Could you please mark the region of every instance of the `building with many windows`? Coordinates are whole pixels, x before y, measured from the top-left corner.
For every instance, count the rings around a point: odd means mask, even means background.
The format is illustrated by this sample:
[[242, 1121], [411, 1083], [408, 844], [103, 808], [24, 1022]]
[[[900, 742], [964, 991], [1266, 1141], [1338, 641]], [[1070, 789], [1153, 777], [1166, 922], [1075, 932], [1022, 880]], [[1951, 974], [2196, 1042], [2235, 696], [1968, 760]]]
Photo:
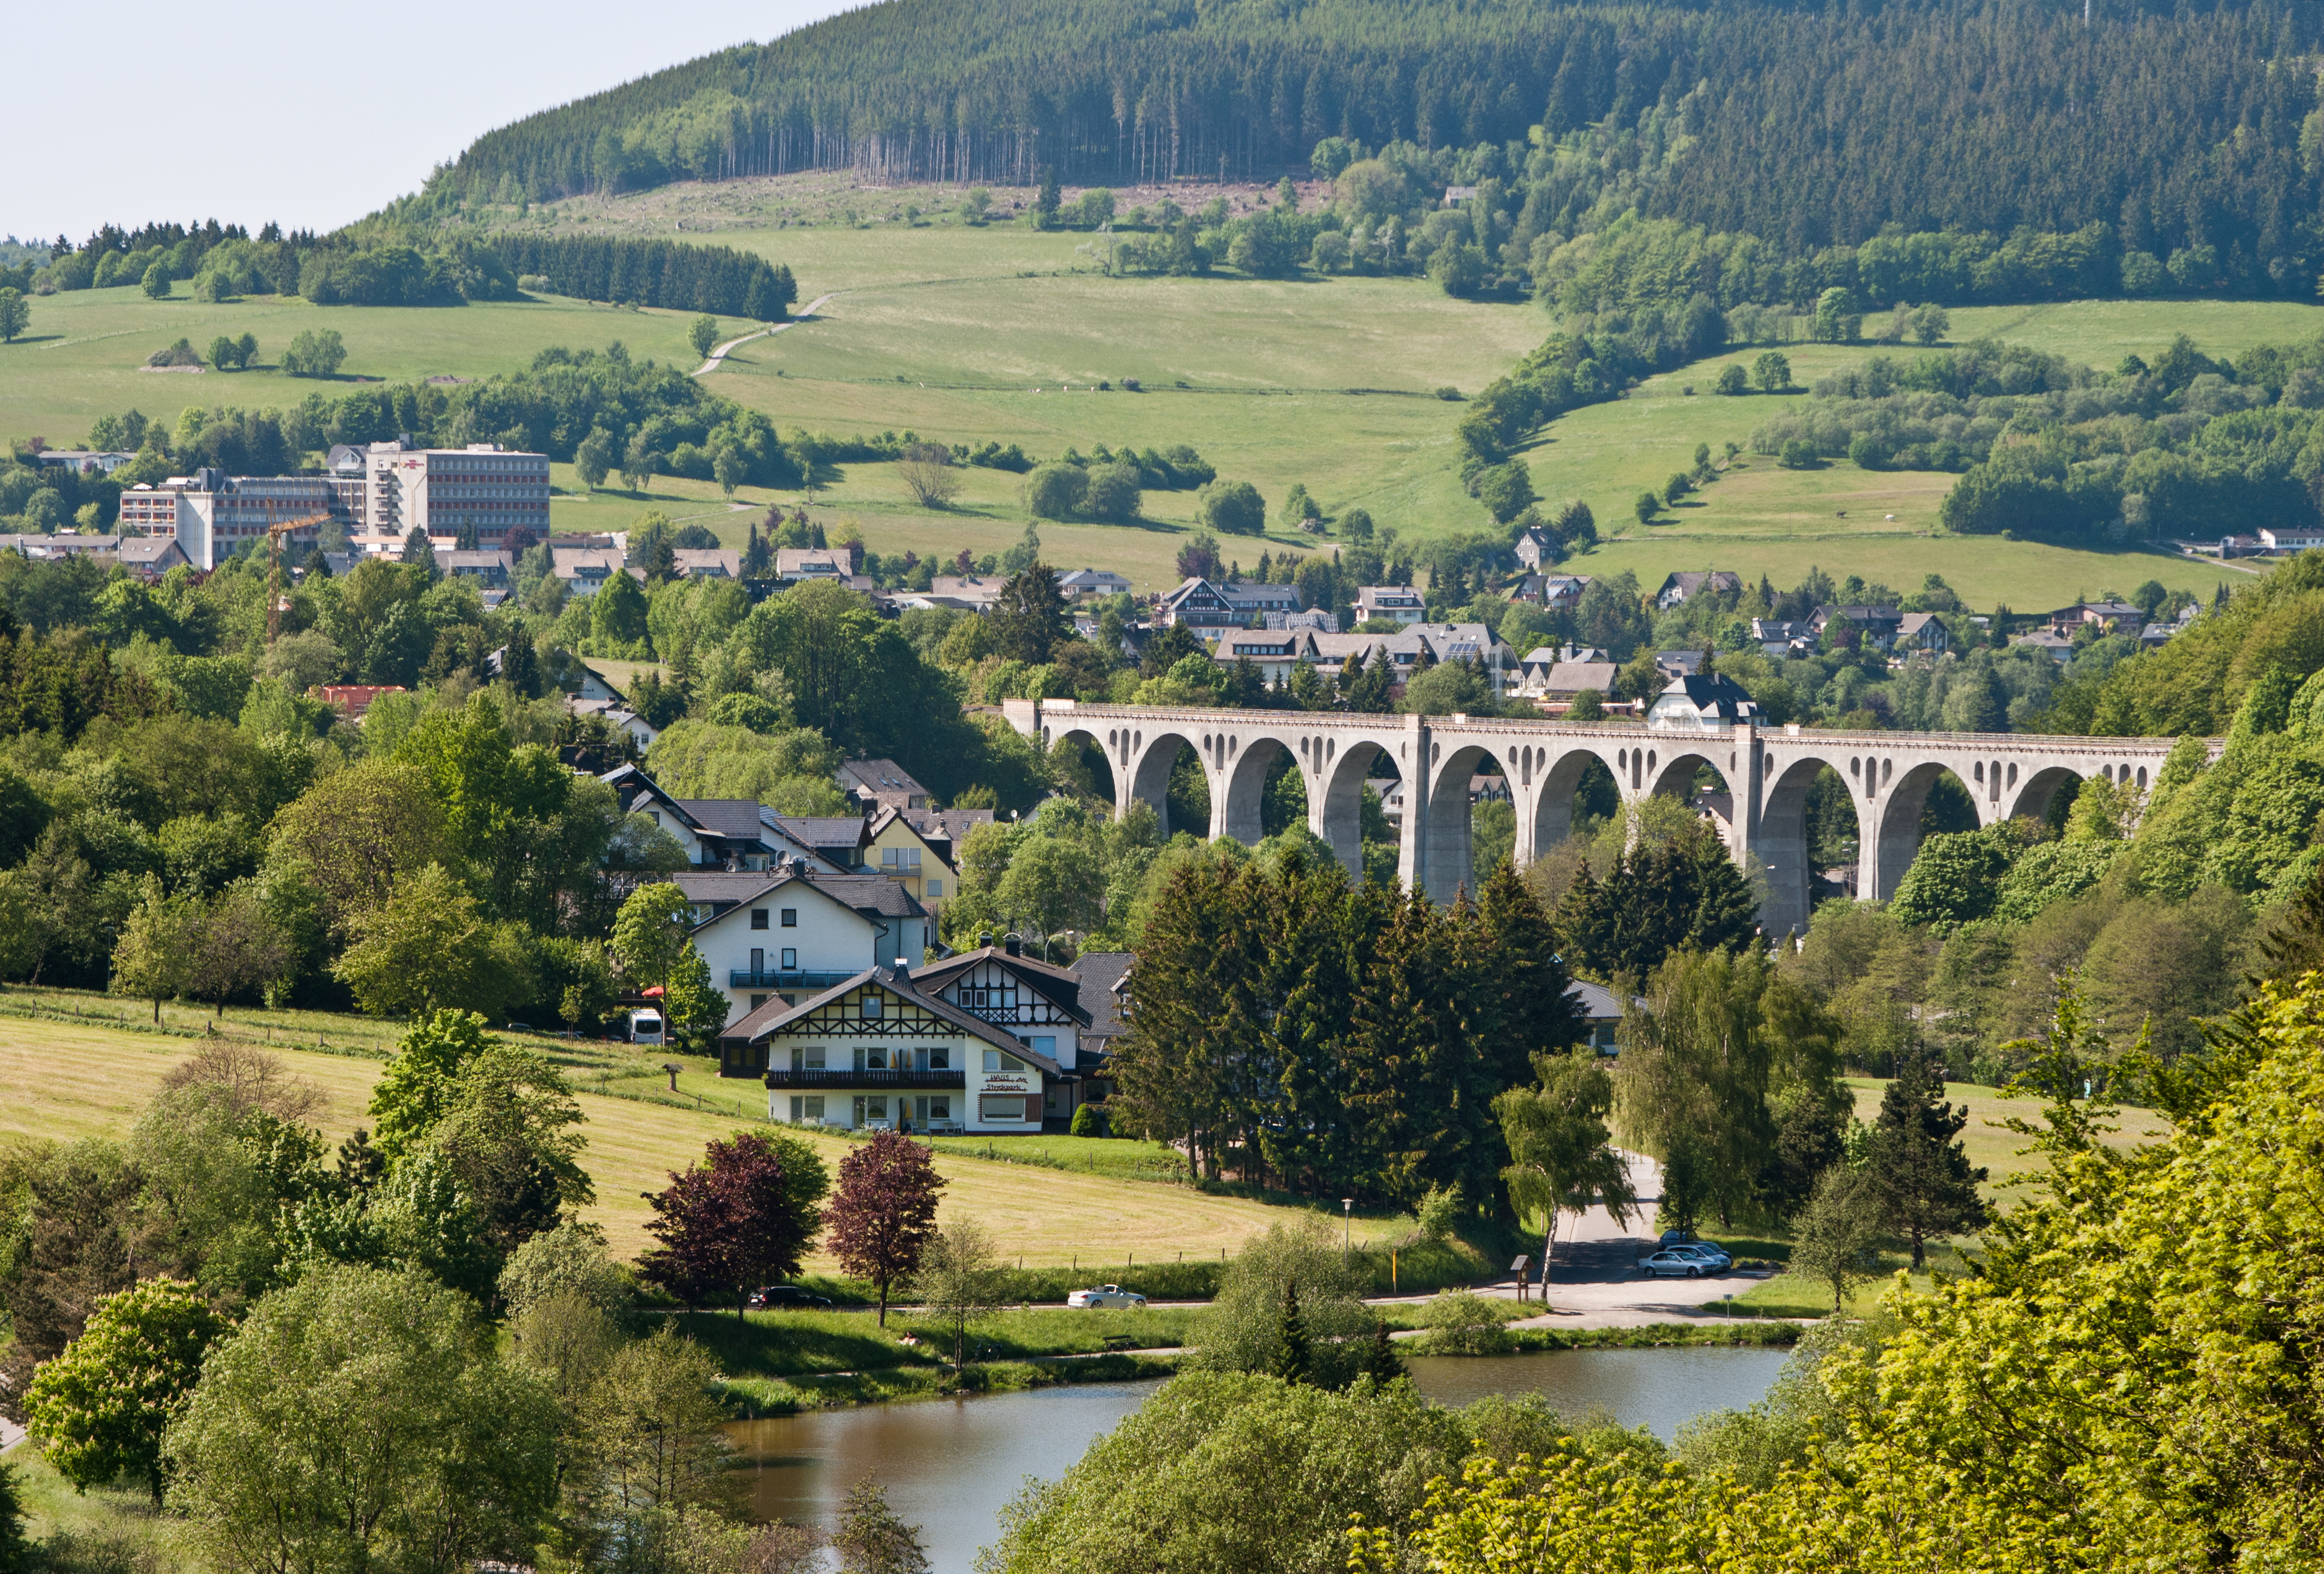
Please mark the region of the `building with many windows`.
[[687, 897], [696, 920], [689, 933], [696, 951], [710, 967], [714, 981], [728, 1000], [730, 1023], [777, 999], [796, 1002], [840, 982], [870, 965], [918, 964], [932, 937], [926, 910], [895, 882], [877, 876], [823, 874], [796, 859], [767, 873], [691, 872], [672, 876], [672, 881]]
[[766, 1087], [770, 1119], [845, 1129], [1028, 1134], [1041, 1130], [1049, 1086], [1062, 1076], [1057, 1064], [996, 1025], [925, 988], [909, 968], [883, 966], [865, 970], [796, 1005], [772, 1000], [727, 1026], [719, 1038], [722, 1075], [760, 1077]]
[[425, 528], [430, 538], [454, 538], [471, 527], [480, 547], [499, 548], [521, 526], [539, 542], [549, 535], [549, 462], [546, 454], [506, 451], [495, 444], [479, 444], [458, 449], [422, 449], [400, 440], [371, 444], [364, 452], [368, 487], [364, 524], [366, 536], [401, 540], [416, 526]]
[[[124, 534], [174, 538], [191, 566], [207, 571], [255, 543], [263, 548], [270, 527], [325, 515], [351, 529], [360, 521], [364, 506], [364, 483], [335, 475], [235, 477], [207, 466], [189, 475], [129, 488], [121, 493], [118, 529]], [[319, 541], [321, 525], [305, 525], [284, 537], [285, 550], [301, 557]]]

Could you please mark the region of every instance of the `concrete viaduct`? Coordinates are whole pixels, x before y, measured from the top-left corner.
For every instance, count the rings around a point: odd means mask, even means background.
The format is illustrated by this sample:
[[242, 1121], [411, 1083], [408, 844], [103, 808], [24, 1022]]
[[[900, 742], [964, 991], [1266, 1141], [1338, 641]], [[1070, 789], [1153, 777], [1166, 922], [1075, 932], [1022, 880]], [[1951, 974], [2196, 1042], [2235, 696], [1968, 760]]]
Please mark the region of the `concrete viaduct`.
[[1889, 898], [1917, 852], [1924, 799], [1939, 776], [1950, 771], [1972, 796], [1981, 825], [2043, 814], [2069, 778], [2152, 783], [2174, 740], [1829, 731], [1738, 725], [1728, 731], [1655, 730], [1637, 723], [1568, 723], [1545, 720], [1089, 705], [1056, 700], [1004, 704], [1009, 721], [1045, 748], [1076, 738], [1102, 750], [1114, 777], [1117, 815], [1143, 799], [1168, 822], [1164, 795], [1182, 748], [1193, 749], [1207, 779], [1213, 815], [1206, 833], [1254, 844], [1261, 836], [1261, 797], [1276, 754], [1287, 754], [1304, 778], [1311, 830], [1360, 874], [1360, 806], [1363, 783], [1385, 757], [1404, 784], [1400, 878], [1448, 903], [1471, 874], [1470, 781], [1489, 758], [1508, 782], [1517, 815], [1515, 858], [1520, 868], [1568, 835], [1576, 792], [1591, 760], [1607, 768], [1626, 804], [1656, 794], [1691, 796], [1700, 766], [1711, 765], [1728, 785], [1732, 810], [1723, 833], [1738, 864], [1765, 879], [1764, 925], [1772, 934], [1806, 926], [1810, 905], [1806, 804], [1809, 784], [1828, 766], [1849, 788], [1858, 823], [1858, 896]]

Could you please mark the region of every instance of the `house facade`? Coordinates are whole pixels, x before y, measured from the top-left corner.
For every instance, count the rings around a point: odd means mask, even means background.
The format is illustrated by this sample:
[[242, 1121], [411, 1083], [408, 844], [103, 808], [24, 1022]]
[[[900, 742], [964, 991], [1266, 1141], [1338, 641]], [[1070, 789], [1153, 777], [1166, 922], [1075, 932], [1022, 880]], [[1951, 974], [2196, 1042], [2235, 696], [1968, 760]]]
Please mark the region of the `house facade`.
[[1021, 1135], [1040, 1131], [1048, 1085], [1061, 1075], [1056, 1064], [983, 1019], [922, 989], [909, 970], [884, 966], [865, 970], [794, 1006], [772, 999], [730, 1026], [721, 1036], [721, 1075], [760, 1077], [767, 1089], [770, 1119], [853, 1130], [895, 1130]]
[[1392, 621], [1407, 625], [1422, 621], [1426, 615], [1425, 597], [1415, 586], [1360, 586], [1355, 598], [1355, 614], [1359, 625], [1376, 619]]
[[917, 965], [933, 934], [926, 910], [894, 881], [873, 876], [825, 874], [804, 869], [796, 861], [772, 875], [709, 871], [672, 876], [696, 916], [689, 936], [728, 1001], [730, 1023], [779, 999], [793, 1002], [834, 986], [870, 966], [892, 966], [899, 958]]
[[919, 988], [994, 1026], [1058, 1069], [1044, 1091], [1043, 1120], [1060, 1126], [1068, 1123], [1085, 1090], [1079, 1075], [1083, 1036], [1092, 1031], [1093, 1013], [1081, 1000], [1082, 980], [1074, 970], [1035, 960], [1012, 941], [965, 953], [918, 971], [914, 980]]

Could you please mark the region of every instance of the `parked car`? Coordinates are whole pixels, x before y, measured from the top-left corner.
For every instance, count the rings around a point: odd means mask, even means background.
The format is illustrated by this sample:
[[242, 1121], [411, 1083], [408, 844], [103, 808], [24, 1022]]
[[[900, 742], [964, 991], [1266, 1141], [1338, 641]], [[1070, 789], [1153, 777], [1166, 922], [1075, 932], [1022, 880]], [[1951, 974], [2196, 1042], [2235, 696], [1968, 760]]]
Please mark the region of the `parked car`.
[[1116, 1308], [1144, 1309], [1148, 1302], [1143, 1295], [1125, 1291], [1116, 1284], [1106, 1284], [1092, 1289], [1076, 1290], [1069, 1294], [1067, 1303], [1070, 1308], [1085, 1309]]
[[1698, 1241], [1665, 1247], [1662, 1249], [1691, 1254], [1702, 1260], [1714, 1270], [1722, 1271], [1731, 1266], [1733, 1262], [1731, 1256], [1715, 1243]]
[[1668, 1276], [1700, 1277], [1711, 1270], [1711, 1265], [1704, 1259], [1681, 1248], [1665, 1248], [1640, 1259], [1637, 1265], [1641, 1271], [1651, 1276]]
[[633, 1010], [628, 1016], [627, 1035], [629, 1041], [641, 1045], [660, 1045], [664, 1041], [664, 1020], [658, 1011], [649, 1008]]
[[746, 1307], [752, 1309], [829, 1309], [834, 1303], [828, 1299], [810, 1293], [796, 1285], [770, 1285], [753, 1289], [746, 1298]]

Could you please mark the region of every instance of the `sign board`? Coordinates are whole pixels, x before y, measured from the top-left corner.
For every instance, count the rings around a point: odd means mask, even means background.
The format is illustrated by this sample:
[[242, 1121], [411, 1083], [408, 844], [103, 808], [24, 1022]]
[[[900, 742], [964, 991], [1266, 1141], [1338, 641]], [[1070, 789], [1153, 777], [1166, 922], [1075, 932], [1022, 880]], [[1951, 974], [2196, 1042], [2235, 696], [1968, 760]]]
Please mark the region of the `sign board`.
[[1512, 1274], [1523, 1275], [1530, 1266], [1530, 1255], [1520, 1255], [1511, 1263], [1509, 1270]]
[[1026, 1075], [1015, 1073], [986, 1073], [980, 1083], [980, 1091], [989, 1093], [1028, 1093], [1037, 1091]]

